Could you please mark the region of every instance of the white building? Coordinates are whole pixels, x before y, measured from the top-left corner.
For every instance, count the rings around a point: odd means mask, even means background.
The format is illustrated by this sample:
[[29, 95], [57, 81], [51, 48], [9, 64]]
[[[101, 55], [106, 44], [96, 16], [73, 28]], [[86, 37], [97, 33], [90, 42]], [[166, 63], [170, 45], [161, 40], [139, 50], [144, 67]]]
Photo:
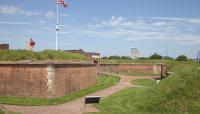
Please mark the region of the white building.
[[133, 59], [137, 59], [141, 57], [141, 55], [138, 49], [139, 48], [131, 48], [131, 58]]

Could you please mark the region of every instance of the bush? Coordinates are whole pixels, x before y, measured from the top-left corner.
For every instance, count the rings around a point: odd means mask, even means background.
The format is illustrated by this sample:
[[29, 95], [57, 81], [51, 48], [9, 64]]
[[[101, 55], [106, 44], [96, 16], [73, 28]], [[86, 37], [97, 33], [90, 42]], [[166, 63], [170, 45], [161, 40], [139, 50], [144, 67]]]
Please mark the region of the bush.
[[178, 61], [188, 61], [188, 60], [187, 56], [183, 55], [178, 56], [175, 60]]
[[122, 57], [118, 56], [110, 56], [109, 59], [120, 59]]
[[168, 60], [174, 60], [174, 58], [169, 56], [163, 56], [163, 59]]
[[131, 57], [126, 56], [122, 56], [121, 59], [131, 59]]
[[156, 53], [155, 53], [148, 58], [152, 59], [162, 59], [162, 56]]

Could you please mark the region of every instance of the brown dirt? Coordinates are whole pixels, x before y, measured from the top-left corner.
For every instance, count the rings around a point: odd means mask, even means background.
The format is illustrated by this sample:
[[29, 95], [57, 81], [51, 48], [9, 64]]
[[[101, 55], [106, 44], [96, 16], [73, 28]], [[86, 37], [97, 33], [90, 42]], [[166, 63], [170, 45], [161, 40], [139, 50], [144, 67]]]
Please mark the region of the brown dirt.
[[[70, 102], [68, 102], [63, 104], [48, 106], [21, 106], [9, 105], [5, 105], [6, 108], [10, 111], [16, 112], [20, 112], [23, 114], [81, 114], [85, 112], [97, 112], [98, 110], [91, 105], [84, 105], [84, 98], [86, 97], [82, 97], [82, 98], [77, 99]], [[89, 95], [90, 96], [94, 96], [92, 95], [98, 96], [102, 96], [100, 97], [104, 98], [111, 95], [112, 94], [126, 88], [131, 87], [142, 87], [140, 86], [134, 85], [129, 82], [136, 79], [154, 79], [159, 77], [157, 76], [123, 76], [119, 82], [119, 83], [113, 86], [97, 92]]]

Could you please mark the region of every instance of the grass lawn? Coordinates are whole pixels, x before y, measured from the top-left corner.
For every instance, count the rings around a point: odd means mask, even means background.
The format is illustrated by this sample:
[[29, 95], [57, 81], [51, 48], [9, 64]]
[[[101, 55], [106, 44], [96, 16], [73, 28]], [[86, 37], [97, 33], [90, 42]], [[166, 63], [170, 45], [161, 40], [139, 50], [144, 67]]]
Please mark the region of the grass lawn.
[[[170, 76], [161, 81], [157, 84], [148, 88], [130, 88], [116, 93], [102, 100], [100, 104], [101, 110], [101, 112], [97, 113], [90, 113], [93, 114], [200, 114], [200, 88], [199, 84], [200, 76], [200, 64], [189, 62], [174, 62], [166, 64], [170, 67], [168, 67], [169, 71], [176, 73], [172, 76]], [[148, 84], [152, 82], [141, 80], [135, 80], [137, 81], [132, 83], [136, 83], [146, 85], [150, 85]], [[154, 84], [149, 84], [152, 85]]]
[[34, 98], [12, 97], [6, 97], [0, 96], [0, 103], [3, 104], [21, 105], [25, 105], [26, 106], [30, 105], [34, 106], [45, 105], [53, 105], [58, 104], [65, 103], [74, 99], [79, 98], [84, 96], [95, 92], [114, 85], [120, 80], [120, 78], [115, 76], [102, 75], [97, 77], [97, 84], [88, 88], [82, 90], [78, 92], [71, 93], [66, 95], [65, 96], [52, 99], [40, 98]]
[[[7, 113], [10, 114], [20, 114], [22, 113], [12, 112]], [[1, 110], [0, 110], [0, 114], [6, 114]]]
[[156, 81], [155, 80], [145, 79], [139, 79], [131, 81], [132, 84], [137, 85], [145, 86], [150, 87], [156, 85]]

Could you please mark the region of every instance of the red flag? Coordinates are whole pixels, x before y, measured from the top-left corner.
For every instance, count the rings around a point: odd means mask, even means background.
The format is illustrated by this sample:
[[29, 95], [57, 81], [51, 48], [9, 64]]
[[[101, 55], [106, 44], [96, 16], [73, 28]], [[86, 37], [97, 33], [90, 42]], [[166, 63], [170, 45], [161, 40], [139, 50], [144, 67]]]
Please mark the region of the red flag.
[[66, 0], [57, 0], [57, 4], [62, 4], [65, 8], [69, 6], [68, 5], [65, 1]]

